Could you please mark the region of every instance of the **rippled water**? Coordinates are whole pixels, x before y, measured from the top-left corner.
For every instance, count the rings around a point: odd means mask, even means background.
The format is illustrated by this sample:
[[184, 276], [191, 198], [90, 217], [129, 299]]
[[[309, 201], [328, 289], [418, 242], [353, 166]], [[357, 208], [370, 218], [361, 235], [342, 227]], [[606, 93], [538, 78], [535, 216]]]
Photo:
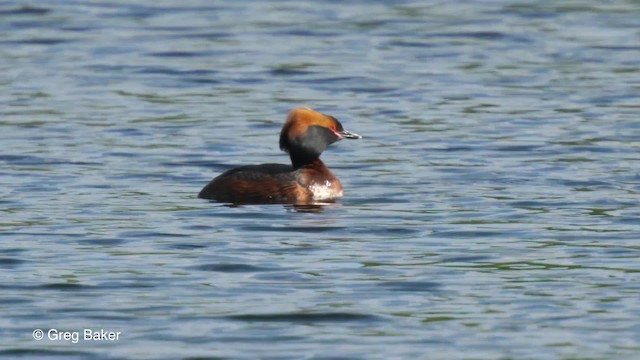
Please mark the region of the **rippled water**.
[[[17, 1], [0, 2], [0, 315], [0, 353], [1, 357], [80, 358], [222, 358], [637, 359], [640, 355], [640, 5], [637, 1], [508, 2], [269, 2], [147, 1], [111, 2], [56, 0], [29, 4]], [[365, 139], [335, 144], [322, 157], [345, 185], [346, 198], [329, 207], [304, 208], [276, 205], [230, 207], [197, 199], [195, 194], [214, 176], [233, 165], [289, 161], [277, 148], [278, 133], [288, 110], [304, 104], [333, 115]], [[121, 332], [118, 341], [49, 340], [49, 329], [82, 334], [85, 329]], [[33, 329], [43, 329], [45, 339], [33, 340]]]

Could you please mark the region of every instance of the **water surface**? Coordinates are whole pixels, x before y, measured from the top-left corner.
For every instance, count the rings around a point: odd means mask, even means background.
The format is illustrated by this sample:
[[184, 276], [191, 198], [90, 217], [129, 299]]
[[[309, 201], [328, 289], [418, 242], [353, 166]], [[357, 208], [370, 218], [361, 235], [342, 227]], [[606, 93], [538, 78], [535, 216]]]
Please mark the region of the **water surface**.
[[[640, 210], [640, 19], [638, 1], [510, 2], [291, 2], [123, 1], [116, 3], [59, 0], [32, 4], [10, 1], [0, 4], [0, 270], [0, 356], [11, 358], [225, 358], [636, 359], [640, 353]], [[334, 205], [315, 209], [276, 205], [230, 207], [197, 199], [196, 194], [214, 175], [239, 164], [289, 161], [277, 146], [279, 131], [289, 108], [306, 105], [338, 117], [347, 128], [364, 136], [362, 140], [336, 143], [322, 157], [344, 184], [346, 197]], [[33, 340], [34, 329], [82, 332], [84, 328], [123, 332], [118, 341]]]

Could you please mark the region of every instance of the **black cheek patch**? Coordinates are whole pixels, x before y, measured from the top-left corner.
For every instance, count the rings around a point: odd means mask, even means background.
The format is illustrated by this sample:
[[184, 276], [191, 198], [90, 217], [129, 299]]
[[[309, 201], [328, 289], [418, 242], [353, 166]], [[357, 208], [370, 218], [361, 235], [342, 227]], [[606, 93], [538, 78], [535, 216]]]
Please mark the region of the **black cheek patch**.
[[320, 157], [321, 153], [326, 149], [328, 145], [338, 140], [341, 138], [331, 130], [325, 127], [313, 125], [307, 128], [307, 130], [302, 134], [286, 142], [286, 146], [290, 155], [294, 168], [298, 168], [315, 160]]
[[325, 127], [319, 126], [310, 126], [305, 133], [300, 136], [296, 139], [301, 146], [307, 152], [311, 152], [315, 153], [319, 156], [327, 147], [330, 144], [336, 142], [340, 138], [333, 131]]

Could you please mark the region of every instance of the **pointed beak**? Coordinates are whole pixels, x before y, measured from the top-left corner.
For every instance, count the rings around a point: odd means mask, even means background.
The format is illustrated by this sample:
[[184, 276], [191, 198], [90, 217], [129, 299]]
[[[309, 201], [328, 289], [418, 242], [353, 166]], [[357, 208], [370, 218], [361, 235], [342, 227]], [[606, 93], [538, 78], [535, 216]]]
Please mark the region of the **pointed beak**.
[[360, 139], [363, 137], [357, 134], [344, 130], [337, 133], [341, 138], [350, 139]]

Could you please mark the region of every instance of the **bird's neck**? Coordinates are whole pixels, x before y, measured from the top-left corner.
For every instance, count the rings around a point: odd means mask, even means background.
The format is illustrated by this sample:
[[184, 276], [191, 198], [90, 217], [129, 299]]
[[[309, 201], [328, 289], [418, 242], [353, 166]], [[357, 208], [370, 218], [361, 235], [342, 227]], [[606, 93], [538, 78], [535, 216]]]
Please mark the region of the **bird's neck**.
[[304, 167], [307, 168], [318, 168], [318, 169], [322, 168], [326, 169], [326, 167], [317, 154], [295, 153], [290, 153], [290, 157], [294, 170], [296, 170]]

